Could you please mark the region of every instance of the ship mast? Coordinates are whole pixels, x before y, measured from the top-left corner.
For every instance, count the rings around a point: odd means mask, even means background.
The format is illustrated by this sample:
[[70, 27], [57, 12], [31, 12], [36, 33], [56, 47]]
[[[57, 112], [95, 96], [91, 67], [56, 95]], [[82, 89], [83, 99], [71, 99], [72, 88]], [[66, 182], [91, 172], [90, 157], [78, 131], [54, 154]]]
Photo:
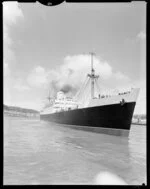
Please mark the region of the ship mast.
[[95, 71], [93, 67], [93, 55], [95, 55], [95, 53], [91, 52], [90, 51], [91, 59], [91, 74], [88, 74], [88, 78], [89, 76], [91, 80], [91, 97], [93, 100], [94, 96], [94, 90], [95, 78], [96, 80], [99, 76], [100, 75], [95, 75]]

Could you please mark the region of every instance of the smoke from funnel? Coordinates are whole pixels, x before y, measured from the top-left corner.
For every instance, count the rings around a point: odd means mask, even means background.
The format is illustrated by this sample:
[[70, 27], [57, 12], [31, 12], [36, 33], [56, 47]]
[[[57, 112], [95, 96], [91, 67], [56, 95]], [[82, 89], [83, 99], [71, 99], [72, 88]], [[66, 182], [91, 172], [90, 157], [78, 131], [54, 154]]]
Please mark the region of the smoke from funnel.
[[[91, 60], [89, 55], [75, 55], [73, 56], [67, 56], [64, 60], [64, 62], [60, 68], [56, 71], [53, 70], [49, 72], [49, 76], [50, 86], [55, 93], [56, 94], [59, 90], [63, 91], [63, 92], [73, 96], [82, 86], [87, 75], [87, 73], [90, 73], [91, 64]], [[99, 59], [98, 59], [94, 57], [93, 59], [94, 63], [94, 67], [96, 71], [96, 75], [97, 73], [98, 75], [101, 70], [101, 77], [107, 78], [111, 76], [112, 74], [112, 70], [110, 65], [106, 62], [100, 62]]]
[[62, 91], [67, 94], [74, 95], [77, 91], [79, 88], [78, 87], [74, 87], [69, 84], [66, 84], [60, 85], [60, 82], [58, 81], [53, 80], [52, 82], [51, 80], [50, 87], [50, 92], [53, 97], [54, 94], [55, 96], [58, 91]]
[[65, 84], [60, 90], [64, 92], [65, 93], [67, 93], [75, 91], [75, 87], [74, 89], [71, 85], [67, 84]]

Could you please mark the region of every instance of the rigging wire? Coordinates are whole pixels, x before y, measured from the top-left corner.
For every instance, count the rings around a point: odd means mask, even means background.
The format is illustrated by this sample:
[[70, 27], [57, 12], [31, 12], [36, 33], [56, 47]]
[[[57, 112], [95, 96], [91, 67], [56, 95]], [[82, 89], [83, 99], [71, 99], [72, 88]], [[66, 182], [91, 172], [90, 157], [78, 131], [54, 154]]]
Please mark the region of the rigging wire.
[[[90, 84], [87, 88], [87, 92], [84, 99], [84, 103], [83, 104], [85, 108], [88, 104], [91, 97], [91, 95], [90, 90], [91, 92]], [[90, 80], [89, 79], [89, 81], [90, 81]]]
[[89, 85], [90, 79], [88, 78], [85, 88], [83, 89], [83, 93], [82, 97], [84, 100], [84, 98], [87, 94], [86, 89], [87, 91], [87, 86]]
[[98, 89], [98, 93], [100, 93], [100, 91], [101, 91], [98, 83], [98, 79], [96, 77], [95, 82]]
[[83, 95], [79, 98], [81, 99], [79, 99], [81, 104], [83, 105], [81, 106], [85, 106], [85, 102], [86, 104], [88, 97], [89, 99], [90, 90], [89, 92], [90, 87], [87, 87], [87, 86], [91, 86], [89, 85], [90, 79], [88, 79], [88, 81], [86, 85], [86, 88], [85, 89]]
[[80, 89], [75, 96], [75, 98], [77, 98], [81, 92], [81, 91], [85, 86], [87, 81], [87, 77], [84, 81], [84, 83], [83, 83], [81, 88], [80, 86]]
[[81, 94], [81, 90], [84, 94], [85, 87], [86, 88], [89, 81], [89, 78], [86, 78], [85, 82], [83, 86], [84, 87], [81, 87], [79, 92], [76, 96], [76, 98], [79, 98], [82, 93]]

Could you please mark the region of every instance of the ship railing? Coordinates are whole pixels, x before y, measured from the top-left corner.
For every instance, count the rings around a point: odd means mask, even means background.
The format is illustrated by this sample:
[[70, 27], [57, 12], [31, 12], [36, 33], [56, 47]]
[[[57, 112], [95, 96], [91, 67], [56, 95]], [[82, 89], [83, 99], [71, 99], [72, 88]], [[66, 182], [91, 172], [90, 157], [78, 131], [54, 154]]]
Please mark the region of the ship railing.
[[96, 99], [100, 98], [98, 99], [103, 98], [108, 98], [112, 96], [113, 95], [100, 95], [100, 93], [98, 98], [94, 98]]
[[117, 94], [120, 95], [129, 94], [130, 92], [131, 91], [128, 91], [119, 93]]
[[[99, 93], [98, 97], [99, 99], [102, 98], [108, 98], [113, 96], [115, 95], [106, 94], [106, 95], [101, 94], [101, 96]], [[120, 92], [114, 96], [116, 96], [117, 95], [122, 95], [131, 93], [131, 91], [128, 91], [124, 92]], [[95, 97], [94, 99], [96, 99]]]

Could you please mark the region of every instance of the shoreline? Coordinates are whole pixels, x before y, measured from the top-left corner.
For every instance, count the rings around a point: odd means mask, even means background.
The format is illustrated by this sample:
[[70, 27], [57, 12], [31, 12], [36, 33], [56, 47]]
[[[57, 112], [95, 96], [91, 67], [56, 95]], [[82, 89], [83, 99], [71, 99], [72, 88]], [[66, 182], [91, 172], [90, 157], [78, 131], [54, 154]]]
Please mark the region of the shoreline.
[[146, 126], [146, 123], [132, 123], [130, 124], [137, 125]]
[[3, 113], [3, 116], [6, 117], [12, 117], [25, 118], [38, 118], [41, 116], [34, 114], [35, 115], [31, 114], [30, 115], [28, 114], [15, 114]]
[[[22, 115], [12, 114], [4, 113], [3, 116], [6, 117], [12, 117], [25, 118], [38, 118], [41, 116], [37, 115], [32, 115], [34, 114], [30, 115], [29, 114], [27, 115]], [[146, 123], [139, 123], [133, 122], [130, 124], [137, 125], [146, 126]]]

